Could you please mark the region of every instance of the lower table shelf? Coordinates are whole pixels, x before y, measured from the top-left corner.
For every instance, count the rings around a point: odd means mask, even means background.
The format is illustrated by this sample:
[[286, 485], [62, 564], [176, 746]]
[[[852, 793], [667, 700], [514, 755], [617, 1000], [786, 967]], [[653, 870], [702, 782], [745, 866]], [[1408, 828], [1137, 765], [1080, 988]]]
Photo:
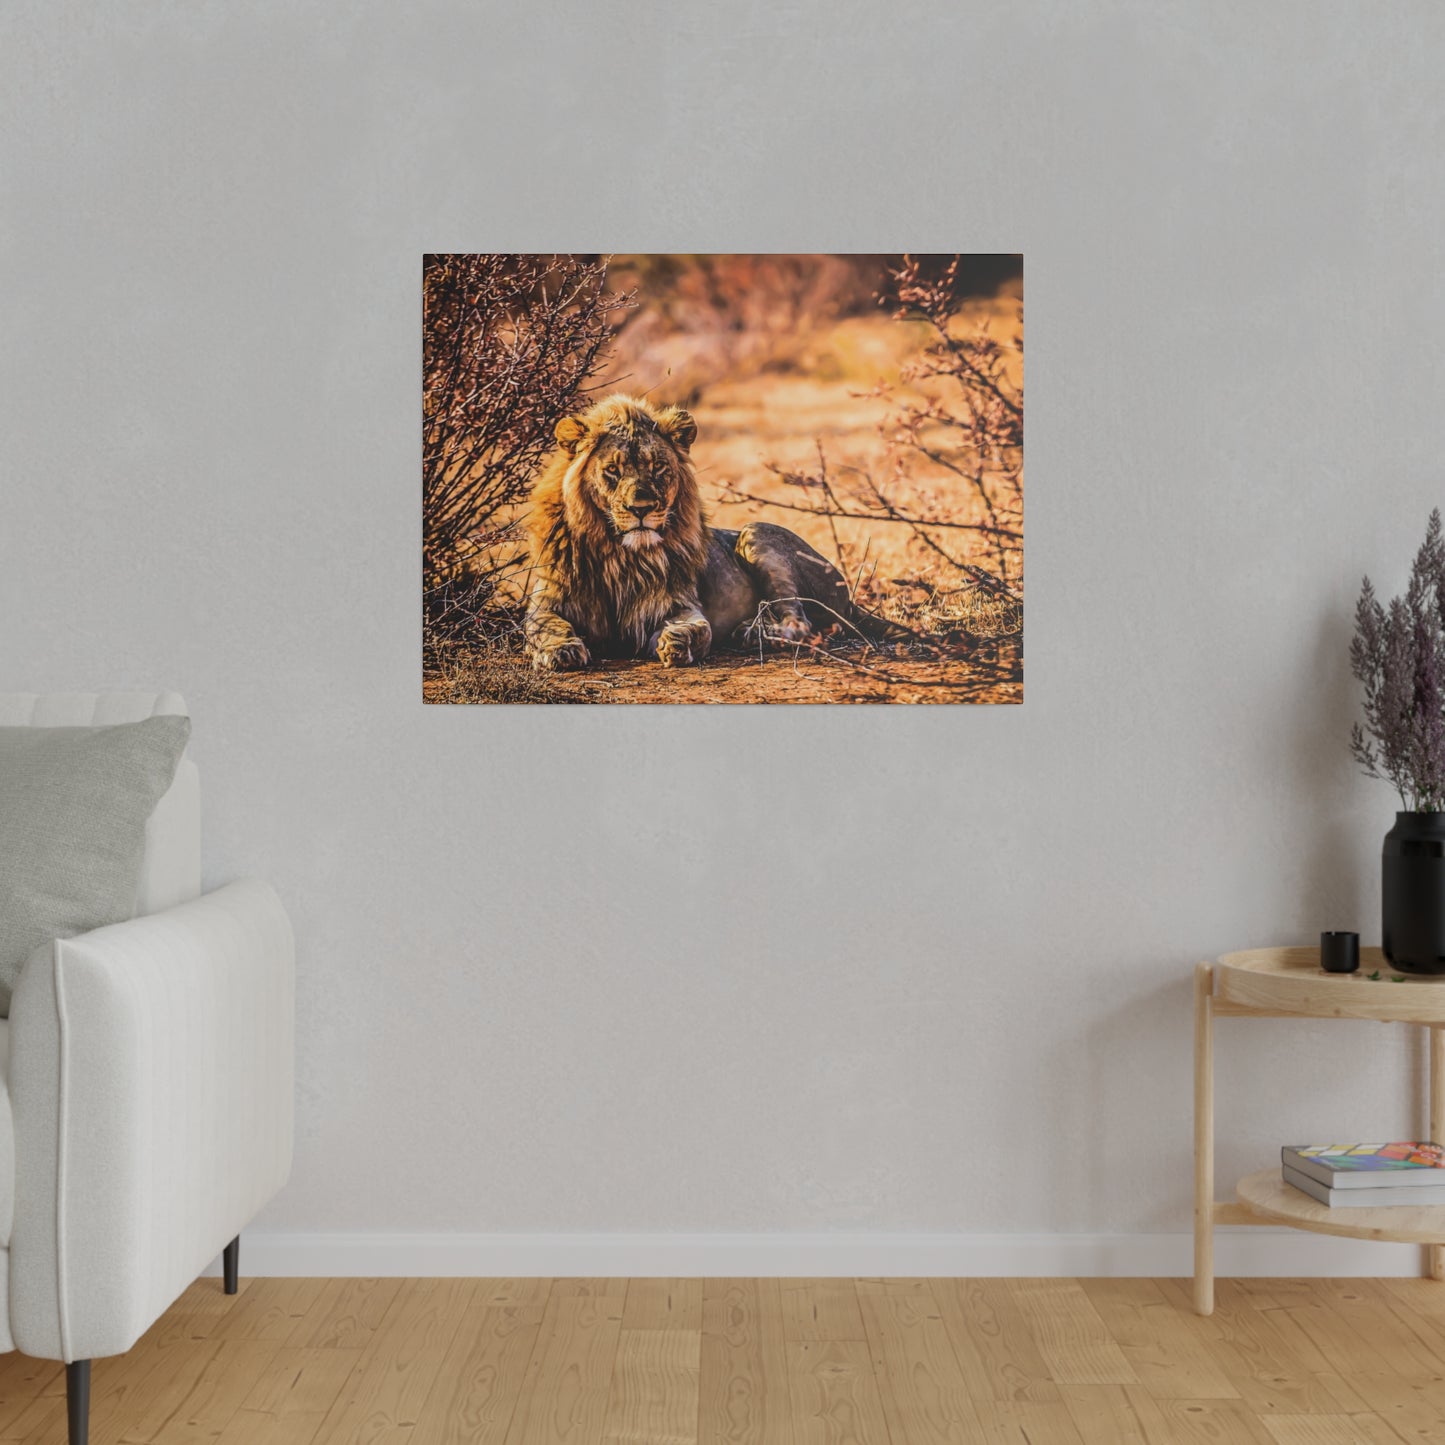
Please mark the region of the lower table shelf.
[[1339, 1209], [1324, 1205], [1284, 1182], [1278, 1166], [1249, 1175], [1239, 1181], [1236, 1191], [1238, 1199], [1253, 1214], [1270, 1221], [1319, 1233], [1392, 1242], [1428, 1244], [1445, 1244], [1445, 1206], [1416, 1207], [1402, 1206]]

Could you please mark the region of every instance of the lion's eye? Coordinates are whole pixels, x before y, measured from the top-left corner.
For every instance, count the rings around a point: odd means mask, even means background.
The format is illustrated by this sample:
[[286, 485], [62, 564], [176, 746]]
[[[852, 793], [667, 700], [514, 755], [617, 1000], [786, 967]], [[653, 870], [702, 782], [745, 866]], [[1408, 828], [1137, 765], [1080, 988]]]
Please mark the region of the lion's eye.
[[620, 470], [612, 465], [604, 468], [603, 476], [609, 485], [615, 485], [620, 476]]

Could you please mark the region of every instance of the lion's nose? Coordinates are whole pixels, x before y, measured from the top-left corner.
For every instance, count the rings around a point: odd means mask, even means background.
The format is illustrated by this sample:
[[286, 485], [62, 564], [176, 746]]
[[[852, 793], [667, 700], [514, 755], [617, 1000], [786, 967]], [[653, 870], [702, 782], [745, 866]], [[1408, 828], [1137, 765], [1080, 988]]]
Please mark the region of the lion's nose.
[[628, 509], [640, 520], [646, 517], [655, 508], [656, 502], [650, 499], [644, 502], [635, 501]]

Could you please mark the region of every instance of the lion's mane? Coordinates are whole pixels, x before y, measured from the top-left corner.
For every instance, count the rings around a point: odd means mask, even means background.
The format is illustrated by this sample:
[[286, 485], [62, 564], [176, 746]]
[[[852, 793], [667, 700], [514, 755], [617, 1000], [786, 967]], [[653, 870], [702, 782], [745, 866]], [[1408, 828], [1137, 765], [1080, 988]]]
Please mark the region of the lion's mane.
[[[687, 453], [696, 430], [690, 416], [676, 407], [656, 408], [643, 399], [617, 394], [558, 424], [559, 448], [534, 482], [528, 529], [536, 585], [555, 611], [587, 639], [639, 651], [681, 604], [696, 602], [699, 576], [707, 558], [708, 534], [696, 478]], [[610, 519], [599, 458], [608, 439], [640, 446], [671, 495], [665, 523], [644, 547], [618, 533]]]

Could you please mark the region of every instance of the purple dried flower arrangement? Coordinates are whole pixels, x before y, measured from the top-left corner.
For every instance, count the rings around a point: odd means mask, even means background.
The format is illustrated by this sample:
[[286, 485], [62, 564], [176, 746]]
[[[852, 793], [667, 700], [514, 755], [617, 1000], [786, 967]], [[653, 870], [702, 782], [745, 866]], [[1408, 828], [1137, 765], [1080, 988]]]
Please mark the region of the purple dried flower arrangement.
[[1366, 576], [1356, 611], [1356, 631], [1350, 650], [1352, 671], [1364, 686], [1364, 727], [1353, 725], [1350, 751], [1368, 775], [1388, 780], [1396, 787], [1405, 810], [1428, 813], [1445, 811], [1445, 551], [1440, 510], [1431, 513], [1425, 540], [1415, 558], [1406, 592], [1383, 607]]

